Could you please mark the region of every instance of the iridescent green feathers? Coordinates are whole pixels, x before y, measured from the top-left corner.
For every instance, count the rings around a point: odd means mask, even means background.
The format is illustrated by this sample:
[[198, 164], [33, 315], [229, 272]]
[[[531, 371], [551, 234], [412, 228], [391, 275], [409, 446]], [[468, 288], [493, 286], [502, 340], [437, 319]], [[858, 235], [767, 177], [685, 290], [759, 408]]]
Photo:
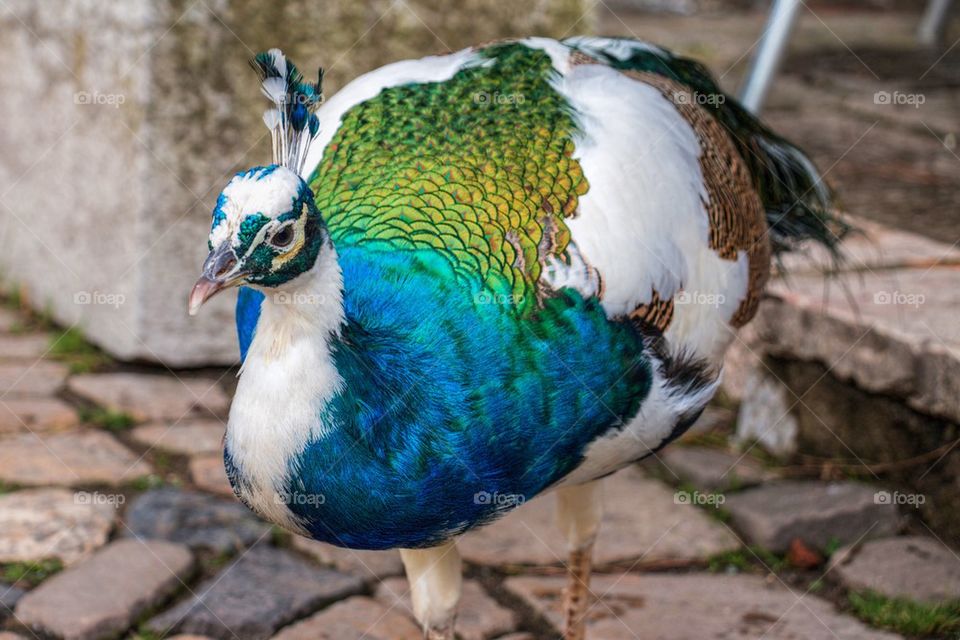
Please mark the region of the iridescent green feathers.
[[323, 99], [322, 90], [323, 70], [319, 69], [317, 83], [305, 82], [302, 75], [293, 63], [287, 60], [279, 49], [272, 49], [259, 53], [250, 61], [261, 82], [261, 91], [274, 105], [263, 114], [264, 123], [271, 132], [273, 148], [273, 164], [284, 166], [298, 174], [302, 169], [310, 143], [319, 131], [319, 121], [314, 112]]
[[542, 262], [547, 255], [562, 255], [571, 237], [563, 219], [575, 213], [579, 196], [587, 191], [587, 183], [576, 160], [572, 159], [575, 124], [563, 99], [550, 84], [555, 72], [547, 54], [518, 44], [502, 44], [483, 50], [490, 62], [462, 69], [446, 82], [412, 84], [388, 88], [348, 110], [310, 180], [318, 208], [326, 220], [336, 247], [363, 245], [366, 250], [421, 252], [425, 260], [445, 260], [481, 301], [494, 301], [525, 311], [534, 308]]

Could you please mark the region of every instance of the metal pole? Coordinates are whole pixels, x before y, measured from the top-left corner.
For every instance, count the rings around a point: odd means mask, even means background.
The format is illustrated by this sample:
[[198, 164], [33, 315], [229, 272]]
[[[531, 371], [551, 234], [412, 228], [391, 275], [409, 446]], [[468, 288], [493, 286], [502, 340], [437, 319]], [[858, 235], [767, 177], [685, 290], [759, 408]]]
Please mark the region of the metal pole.
[[751, 68], [741, 93], [740, 102], [755, 115], [761, 110], [770, 86], [777, 71], [778, 66], [786, 49], [795, 19], [802, 0], [774, 0], [759, 46], [752, 62]]
[[953, 0], [930, 0], [919, 25], [917, 36], [918, 43], [923, 46], [936, 46], [941, 43], [945, 30], [950, 8]]

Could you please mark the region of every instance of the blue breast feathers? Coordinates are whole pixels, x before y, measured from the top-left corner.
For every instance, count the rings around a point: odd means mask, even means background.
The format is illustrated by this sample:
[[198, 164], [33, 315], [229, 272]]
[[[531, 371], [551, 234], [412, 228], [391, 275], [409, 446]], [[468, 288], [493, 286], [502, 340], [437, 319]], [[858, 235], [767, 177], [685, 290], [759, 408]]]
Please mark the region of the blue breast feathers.
[[[288, 505], [315, 538], [345, 547], [374, 549], [427, 546], [489, 520], [532, 497], [577, 467], [589, 442], [633, 416], [649, 390], [652, 376], [641, 336], [629, 322], [609, 322], [596, 299], [586, 300], [570, 289], [544, 299], [531, 315], [520, 317], [508, 302], [504, 304], [457, 279], [449, 266], [435, 256], [347, 247], [339, 255], [344, 278], [346, 327], [333, 347], [335, 363], [345, 385], [316, 419], [326, 423], [325, 436], [306, 444], [301, 454], [290, 461], [285, 494], [291, 498]], [[241, 351], [245, 354], [255, 327], [262, 295], [241, 289], [237, 311]]]

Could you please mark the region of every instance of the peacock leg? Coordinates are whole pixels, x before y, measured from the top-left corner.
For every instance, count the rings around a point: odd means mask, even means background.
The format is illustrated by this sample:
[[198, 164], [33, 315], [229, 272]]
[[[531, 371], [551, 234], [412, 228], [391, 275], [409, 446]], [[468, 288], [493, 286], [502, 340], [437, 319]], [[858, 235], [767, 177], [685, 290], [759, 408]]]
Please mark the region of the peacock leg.
[[557, 489], [557, 521], [567, 543], [569, 557], [567, 566], [568, 580], [563, 593], [564, 640], [583, 640], [585, 636], [585, 619], [590, 603], [589, 581], [591, 576], [593, 547], [603, 513], [601, 479], [590, 482]]
[[425, 640], [454, 640], [454, 624], [461, 592], [462, 574], [461, 559], [453, 539], [438, 546], [425, 549], [400, 549], [410, 588], [413, 606], [415, 616], [424, 629]]

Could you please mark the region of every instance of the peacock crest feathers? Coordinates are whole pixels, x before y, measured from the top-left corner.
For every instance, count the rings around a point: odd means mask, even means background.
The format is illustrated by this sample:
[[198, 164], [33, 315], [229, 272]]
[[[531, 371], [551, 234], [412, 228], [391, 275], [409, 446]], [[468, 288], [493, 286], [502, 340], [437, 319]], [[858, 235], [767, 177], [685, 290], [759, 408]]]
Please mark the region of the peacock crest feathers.
[[319, 69], [316, 83], [306, 82], [297, 67], [277, 48], [256, 54], [250, 63], [260, 78], [262, 93], [274, 104], [263, 113], [263, 121], [271, 133], [273, 164], [283, 166], [300, 175], [310, 144], [319, 132], [319, 119], [314, 113], [323, 100], [322, 88], [323, 68]]

